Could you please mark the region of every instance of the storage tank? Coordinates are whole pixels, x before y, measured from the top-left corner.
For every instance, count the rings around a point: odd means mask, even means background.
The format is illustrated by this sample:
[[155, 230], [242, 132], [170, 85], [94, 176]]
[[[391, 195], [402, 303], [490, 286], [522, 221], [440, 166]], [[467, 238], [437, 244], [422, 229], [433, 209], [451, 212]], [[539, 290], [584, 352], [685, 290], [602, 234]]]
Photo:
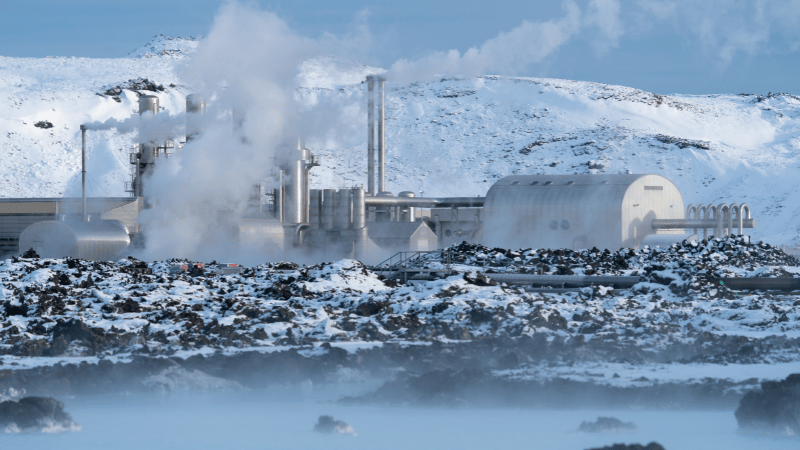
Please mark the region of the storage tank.
[[240, 246], [245, 249], [251, 249], [259, 251], [265, 251], [271, 254], [275, 254], [284, 250], [285, 232], [283, 224], [276, 220], [254, 219], [242, 219], [237, 225], [237, 231]]
[[19, 241], [20, 255], [32, 247], [41, 258], [59, 258], [68, 257], [98, 261], [113, 261], [118, 259], [131, 242], [128, 231], [124, 224], [116, 220], [101, 220], [97, 221], [44, 221], [35, 223], [27, 227], [20, 236]]
[[[484, 206], [483, 243], [488, 246], [507, 248], [568, 248], [577, 249], [597, 247], [601, 249], [638, 248], [645, 236], [655, 234], [650, 222], [654, 219], [684, 219], [683, 199], [677, 187], [665, 177], [652, 174], [601, 174], [597, 175], [518, 175], [505, 177], [494, 184], [487, 193]], [[659, 230], [658, 234], [684, 234], [684, 230]]]

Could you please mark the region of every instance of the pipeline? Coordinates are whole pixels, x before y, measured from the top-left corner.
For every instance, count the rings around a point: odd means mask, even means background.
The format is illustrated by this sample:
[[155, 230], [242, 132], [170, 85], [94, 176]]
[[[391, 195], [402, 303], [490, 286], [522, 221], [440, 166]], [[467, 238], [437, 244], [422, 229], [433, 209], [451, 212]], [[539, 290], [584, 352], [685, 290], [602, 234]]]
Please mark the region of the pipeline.
[[735, 290], [783, 290], [788, 291], [800, 289], [800, 278], [785, 277], [769, 278], [757, 278], [750, 277], [746, 278], [719, 278], [714, 280], [722, 286]]
[[544, 275], [522, 274], [504, 274], [484, 273], [483, 275], [500, 283], [504, 283], [510, 285], [537, 286], [560, 286], [567, 285], [584, 287], [594, 285], [612, 286], [618, 288], [630, 288], [641, 281], [638, 276], [608, 276], [574, 275]]
[[366, 206], [396, 206], [424, 208], [447, 207], [481, 207], [484, 205], [485, 197], [448, 197], [442, 198], [388, 197], [367, 197], [365, 200]]

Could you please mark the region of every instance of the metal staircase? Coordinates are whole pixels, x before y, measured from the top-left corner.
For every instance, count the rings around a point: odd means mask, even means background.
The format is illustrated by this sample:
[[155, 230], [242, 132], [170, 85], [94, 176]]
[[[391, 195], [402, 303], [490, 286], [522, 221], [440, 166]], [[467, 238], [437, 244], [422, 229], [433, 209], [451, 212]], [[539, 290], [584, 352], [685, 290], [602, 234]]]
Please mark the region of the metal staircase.
[[[432, 279], [450, 275], [453, 271], [451, 267], [451, 253], [449, 249], [429, 251], [417, 251], [399, 252], [379, 264], [372, 266], [368, 266], [368, 269], [383, 276], [388, 279], [402, 279], [407, 282], [410, 279]], [[425, 266], [432, 262], [439, 262], [445, 267], [432, 269]], [[437, 259], [435, 255], [440, 255]]]

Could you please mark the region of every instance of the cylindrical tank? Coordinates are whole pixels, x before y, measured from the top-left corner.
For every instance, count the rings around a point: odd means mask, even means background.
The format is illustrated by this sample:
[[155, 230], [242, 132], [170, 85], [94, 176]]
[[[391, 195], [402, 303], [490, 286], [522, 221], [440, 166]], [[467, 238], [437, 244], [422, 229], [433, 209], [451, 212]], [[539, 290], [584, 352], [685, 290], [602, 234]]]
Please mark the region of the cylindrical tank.
[[[415, 222], [415, 208], [411, 206], [405, 206], [400, 208], [400, 213], [399, 222]], [[415, 198], [415, 193], [411, 191], [403, 191], [398, 194], [398, 198]]]
[[61, 258], [68, 257], [99, 261], [112, 261], [118, 259], [131, 242], [128, 231], [124, 224], [116, 220], [100, 220], [98, 221], [44, 221], [35, 223], [27, 227], [20, 236], [19, 241], [20, 254], [32, 248], [41, 258]]
[[309, 192], [309, 223], [312, 228], [316, 229], [322, 227], [322, 191], [318, 189], [311, 189]]
[[204, 98], [197, 94], [189, 94], [186, 98], [186, 141], [188, 142], [202, 132], [202, 114], [204, 114], [205, 106]]
[[365, 194], [365, 190], [362, 188], [354, 188], [352, 191], [352, 203], [353, 207], [352, 216], [352, 229], [363, 229], [366, 225], [366, 217]]
[[352, 220], [351, 217], [352, 212], [351, 189], [341, 189], [337, 192], [336, 211], [336, 228], [343, 230], [350, 228]]
[[154, 95], [143, 95], [138, 99], [139, 111], [140, 115], [148, 111], [152, 112], [153, 114], [157, 114], [159, 111], [159, 98]]
[[336, 221], [335, 219], [336, 189], [323, 189], [323, 213], [322, 221], [324, 229], [331, 230], [335, 228]]
[[304, 214], [305, 210], [304, 195], [304, 189], [305, 183], [304, 181], [305, 169], [303, 160], [296, 160], [291, 163], [291, 169], [285, 179], [286, 184], [285, 195], [285, 214], [284, 223], [289, 224], [297, 224], [305, 222]]

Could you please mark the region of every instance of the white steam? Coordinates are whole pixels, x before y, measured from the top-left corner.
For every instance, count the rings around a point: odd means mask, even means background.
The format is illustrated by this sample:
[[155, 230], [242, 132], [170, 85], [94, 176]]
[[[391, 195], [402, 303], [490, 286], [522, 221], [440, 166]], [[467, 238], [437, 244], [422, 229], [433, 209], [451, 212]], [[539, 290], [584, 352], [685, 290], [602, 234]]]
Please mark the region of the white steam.
[[517, 74], [550, 55], [587, 27], [597, 27], [601, 33], [597, 42], [598, 50], [604, 51], [616, 45], [623, 32], [619, 16], [620, 7], [617, 0], [593, 0], [589, 3], [588, 12], [584, 13], [576, 3], [570, 0], [563, 3], [565, 14], [561, 19], [542, 22], [533, 22], [523, 21], [520, 26], [487, 41], [480, 46], [471, 48], [462, 54], [456, 49], [445, 52], [436, 52], [416, 61], [403, 59], [394, 63], [388, 73], [390, 80], [398, 82], [407, 82], [445, 75], [458, 75], [471, 76], [498, 73], [506, 75]]

